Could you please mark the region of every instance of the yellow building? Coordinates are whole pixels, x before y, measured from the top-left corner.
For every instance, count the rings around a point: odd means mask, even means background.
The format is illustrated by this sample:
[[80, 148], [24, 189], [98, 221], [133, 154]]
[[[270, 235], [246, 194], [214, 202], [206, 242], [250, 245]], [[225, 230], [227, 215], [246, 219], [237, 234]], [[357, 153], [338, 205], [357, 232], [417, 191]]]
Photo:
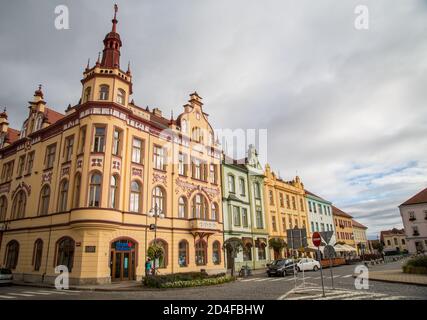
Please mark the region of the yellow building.
[[390, 252], [394, 252], [399, 253], [408, 251], [407, 246], [407, 241], [404, 229], [400, 229], [394, 228], [391, 230], [385, 230], [380, 232], [380, 239], [382, 243], [383, 247], [383, 250], [385, 253]]
[[221, 153], [213, 138], [213, 130], [203, 109], [202, 98], [196, 93], [191, 94], [189, 102], [177, 118], [166, 119], [158, 108], [151, 110], [137, 106], [130, 98], [132, 94], [132, 74], [129, 68], [125, 72], [120, 66], [120, 50], [122, 42], [116, 30], [117, 22], [115, 13], [111, 32], [105, 36], [103, 53], [94, 66], [87, 66], [83, 73], [81, 100], [78, 105], [68, 108], [63, 116], [47, 107], [41, 87], [36, 91], [29, 107], [29, 113], [20, 134], [8, 128], [7, 113], [1, 114], [0, 153], [0, 167], [2, 171], [0, 186], [0, 264], [13, 269], [16, 280], [53, 282], [56, 275], [55, 266], [66, 265], [70, 272], [70, 283], [79, 284], [141, 279], [145, 272], [144, 265], [150, 246], [154, 243], [162, 248], [163, 254], [156, 262], [161, 274], [205, 270], [212, 273], [224, 271], [223, 246], [223, 231], [220, 174]]
[[355, 220], [352, 221], [354, 239], [357, 252], [358, 255], [366, 254], [371, 253], [370, 248], [368, 242], [366, 231], [369, 228], [364, 225], [360, 223]]
[[[264, 199], [265, 203], [267, 224], [269, 229], [269, 239], [277, 238], [282, 239], [287, 243], [287, 234], [286, 230], [296, 228], [305, 228], [307, 231], [307, 236], [309, 236], [309, 230], [307, 230], [307, 210], [304, 197], [305, 193], [303, 184], [298, 176], [293, 181], [284, 181], [278, 177], [271, 169], [267, 163], [265, 171], [264, 188]], [[275, 259], [281, 256], [290, 254], [289, 250], [282, 250], [282, 252], [272, 250], [272, 255]]]
[[336, 235], [336, 239], [337, 243], [342, 243], [350, 246], [355, 248], [355, 244], [353, 228], [353, 223], [352, 216], [346, 213], [334, 206], [333, 205], [332, 209], [335, 225]]

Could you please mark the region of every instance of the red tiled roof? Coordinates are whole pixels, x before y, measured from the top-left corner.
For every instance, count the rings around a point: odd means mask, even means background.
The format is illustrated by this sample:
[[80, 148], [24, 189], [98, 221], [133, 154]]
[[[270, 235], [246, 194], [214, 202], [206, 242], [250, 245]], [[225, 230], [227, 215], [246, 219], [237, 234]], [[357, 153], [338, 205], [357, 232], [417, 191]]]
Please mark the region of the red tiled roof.
[[9, 143], [11, 144], [18, 140], [19, 140], [20, 135], [20, 131], [10, 128], [8, 128], [7, 138]]
[[392, 228], [394, 229], [390, 230], [381, 231], [381, 235], [405, 235], [405, 230], [403, 229]]
[[339, 216], [347, 218], [353, 218], [352, 216], [346, 213], [334, 206], [332, 206], [333, 215], [338, 216]]
[[65, 117], [66, 116], [49, 108], [46, 108], [45, 113], [45, 115], [49, 124], [53, 124]]
[[360, 223], [355, 220], [352, 221], [353, 227], [355, 227], [364, 229], [368, 229], [369, 228]]
[[406, 201], [401, 205], [410, 205], [414, 204], [427, 203], [427, 188], [426, 188], [420, 192]]
[[306, 194], [316, 197], [324, 201], [329, 202], [329, 201], [313, 193], [308, 190], [305, 190]]

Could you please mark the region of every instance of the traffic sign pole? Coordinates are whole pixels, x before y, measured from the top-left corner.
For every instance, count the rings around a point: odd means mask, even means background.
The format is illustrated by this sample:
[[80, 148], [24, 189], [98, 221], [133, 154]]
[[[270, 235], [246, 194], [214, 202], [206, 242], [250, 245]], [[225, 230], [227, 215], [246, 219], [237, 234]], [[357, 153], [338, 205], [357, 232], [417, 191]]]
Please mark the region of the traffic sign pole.
[[332, 260], [330, 256], [329, 260], [330, 268], [331, 278], [332, 284], [332, 288], [334, 291], [334, 281], [332, 267]]
[[318, 249], [318, 256], [320, 264], [321, 278], [322, 287], [323, 297], [325, 297], [325, 293], [323, 275], [323, 270], [321, 262], [321, 254], [320, 250], [321, 240], [321, 234], [320, 236], [319, 232], [314, 232], [312, 238], [313, 243]]
[[325, 297], [325, 293], [324, 284], [322, 267], [321, 260], [321, 254], [319, 246], [318, 249], [318, 254], [320, 262], [321, 279], [322, 287], [323, 297]]

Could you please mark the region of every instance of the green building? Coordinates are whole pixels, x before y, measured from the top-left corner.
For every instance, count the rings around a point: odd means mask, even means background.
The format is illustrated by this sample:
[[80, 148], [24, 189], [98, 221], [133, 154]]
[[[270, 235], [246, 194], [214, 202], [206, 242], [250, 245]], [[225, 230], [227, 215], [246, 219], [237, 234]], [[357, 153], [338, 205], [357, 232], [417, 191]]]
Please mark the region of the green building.
[[[263, 185], [264, 176], [263, 171], [258, 159], [256, 151], [253, 145], [250, 145], [247, 158], [240, 160], [236, 160], [226, 157], [224, 158], [222, 168], [223, 211], [224, 217], [224, 234], [225, 240], [232, 238], [238, 238], [242, 240], [244, 247], [236, 256], [234, 260], [235, 266], [235, 270], [239, 270], [243, 266], [247, 266], [253, 269], [264, 268], [269, 260], [268, 237], [268, 233], [265, 216]], [[227, 249], [226, 252], [226, 264], [228, 269], [231, 269], [231, 265], [233, 260]]]

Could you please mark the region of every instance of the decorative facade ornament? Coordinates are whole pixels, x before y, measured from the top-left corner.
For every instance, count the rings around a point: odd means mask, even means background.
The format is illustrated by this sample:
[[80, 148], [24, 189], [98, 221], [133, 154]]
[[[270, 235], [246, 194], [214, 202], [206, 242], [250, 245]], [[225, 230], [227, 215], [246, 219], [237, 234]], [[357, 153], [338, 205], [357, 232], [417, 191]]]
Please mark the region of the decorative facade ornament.
[[132, 171], [132, 176], [137, 176], [141, 178], [142, 180], [143, 176], [143, 170], [138, 168], [134, 168], [133, 166]]
[[45, 183], [49, 182], [50, 183], [52, 179], [53, 173], [54, 172], [51, 171], [43, 173], [42, 178], [42, 186]]
[[154, 184], [159, 182], [163, 184], [166, 188], [167, 186], [167, 176], [162, 174], [156, 173], [156, 171], [153, 175], [153, 178], [152, 183]]
[[95, 158], [91, 159], [91, 166], [94, 167], [102, 167], [102, 165], [103, 159], [99, 158]]
[[31, 196], [31, 186], [22, 181], [23, 182], [19, 183], [12, 193], [12, 200], [18, 192], [19, 191], [22, 189], [25, 190], [29, 197], [30, 194]]
[[112, 162], [112, 166], [113, 170], [120, 170], [121, 166], [121, 162], [117, 160], [115, 160]]
[[0, 186], [0, 194], [3, 193], [9, 193], [10, 191], [11, 183], [6, 183], [8, 184], [4, 184]]
[[70, 174], [70, 168], [69, 166], [67, 167], [62, 168], [61, 177], [63, 177]]

